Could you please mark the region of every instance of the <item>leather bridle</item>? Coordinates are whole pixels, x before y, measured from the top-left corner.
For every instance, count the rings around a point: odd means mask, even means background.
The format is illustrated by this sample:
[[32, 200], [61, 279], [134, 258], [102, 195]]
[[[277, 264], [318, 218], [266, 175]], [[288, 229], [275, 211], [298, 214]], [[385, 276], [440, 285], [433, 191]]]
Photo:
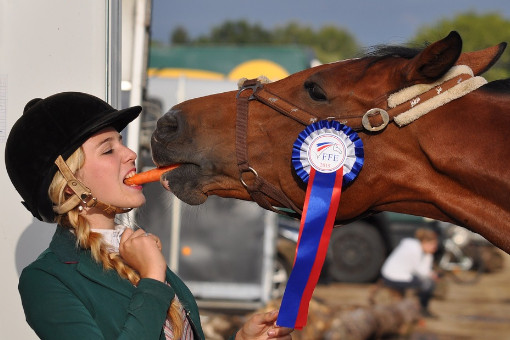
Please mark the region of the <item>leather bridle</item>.
[[[256, 170], [249, 164], [247, 153], [247, 135], [248, 123], [249, 101], [256, 100], [272, 108], [282, 114], [305, 126], [307, 126], [319, 120], [319, 117], [294, 105], [271, 92], [266, 89], [260, 80], [256, 79], [248, 79], [243, 82], [238, 91], [236, 97], [237, 106], [236, 125], [236, 154], [240, 177], [240, 181], [255, 202], [260, 206], [271, 211], [281, 214], [294, 217], [299, 217], [302, 212], [283, 191], [276, 187], [260, 176]], [[389, 122], [383, 114], [387, 115], [386, 111], [378, 109], [373, 109], [368, 111], [362, 116], [349, 118], [363, 119], [361, 129], [365, 128], [370, 131], [378, 131], [384, 128]], [[381, 115], [383, 122], [380, 126], [372, 127], [368, 118], [375, 115]], [[251, 173], [255, 177], [252, 184], [248, 184], [242, 176], [247, 173]], [[291, 211], [275, 208], [268, 199], [268, 198], [279, 203], [283, 207], [291, 210]], [[336, 119], [336, 117], [329, 117], [325, 119]]]
[[[301, 124], [307, 126], [319, 120], [317, 116], [300, 108], [272, 93], [266, 89], [259, 79], [250, 79], [243, 82], [236, 96], [237, 107], [236, 122], [236, 153], [241, 182], [255, 202], [264, 208], [278, 213], [297, 217], [302, 211], [289, 199], [285, 193], [261, 177], [254, 168], [250, 166], [247, 154], [247, 138], [249, 101], [256, 100]], [[379, 98], [376, 102], [387, 109], [373, 108], [367, 111], [362, 115], [356, 115], [340, 117], [330, 117], [324, 118], [337, 120], [341, 123], [347, 125], [356, 131], [378, 132], [384, 129], [390, 122], [395, 121], [399, 127], [405, 125], [411, 121], [400, 121], [401, 117], [412, 112], [419, 102], [421, 107], [426, 107], [425, 111], [416, 116], [413, 120], [433, 109], [470, 92], [486, 83], [485, 79], [474, 76], [469, 68], [469, 72], [460, 71], [444, 81], [429, 85], [424, 90], [418, 90], [417, 94], [403, 100], [395, 105], [390, 105], [392, 95]], [[460, 87], [465, 89], [459, 90], [455, 96], [447, 98], [440, 98], [450, 89]], [[268, 199], [278, 202], [281, 206], [293, 210], [290, 212], [275, 208]], [[247, 173], [251, 173], [255, 178], [252, 184], [247, 184], [243, 176]], [[378, 121], [378, 125], [372, 125], [371, 118]], [[427, 103], [434, 102], [436, 106], [432, 104], [422, 105], [423, 102]]]
[[[241, 182], [255, 202], [260, 206], [271, 211], [294, 217], [299, 217], [302, 211], [288, 197], [284, 192], [270, 183], [260, 176], [254, 168], [250, 166], [247, 154], [247, 136], [249, 105], [250, 100], [257, 100], [276, 110], [282, 114], [306, 126], [318, 120], [316, 116], [295, 106], [273, 94], [265, 89], [260, 81], [256, 79], [251, 79], [245, 81], [240, 88], [236, 97], [237, 104], [236, 127], [236, 153]], [[248, 184], [242, 176], [247, 173], [251, 173], [255, 177], [252, 183]], [[278, 202], [281, 206], [293, 210], [289, 211], [280, 209], [273, 206], [269, 199]]]

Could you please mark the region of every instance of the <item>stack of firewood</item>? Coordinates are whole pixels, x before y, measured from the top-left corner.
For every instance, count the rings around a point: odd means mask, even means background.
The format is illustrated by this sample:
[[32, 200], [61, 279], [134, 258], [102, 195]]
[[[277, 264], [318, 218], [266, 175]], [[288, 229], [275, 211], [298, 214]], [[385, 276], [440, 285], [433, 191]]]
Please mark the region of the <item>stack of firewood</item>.
[[[293, 340], [364, 340], [376, 336], [395, 334], [406, 334], [419, 319], [420, 315], [420, 307], [418, 301], [412, 296], [396, 299], [390, 298], [386, 301], [365, 306], [347, 306], [333, 307], [313, 298], [310, 303], [307, 326], [300, 330], [293, 333]], [[249, 316], [237, 317], [216, 314], [203, 317], [203, 326], [207, 340], [220, 340], [227, 339], [236, 329], [240, 328]], [[269, 302], [263, 309], [256, 311], [258, 313], [277, 309], [281, 303], [280, 299]], [[380, 292], [381, 298], [386, 295]]]
[[360, 307], [349, 310], [341, 311], [334, 316], [330, 326], [322, 338], [316, 339], [333, 340], [363, 340], [378, 336], [393, 334], [407, 334], [414, 324], [419, 320], [420, 312], [420, 307], [418, 301], [413, 298], [406, 298], [392, 304], [382, 305], [377, 304], [367, 307]]

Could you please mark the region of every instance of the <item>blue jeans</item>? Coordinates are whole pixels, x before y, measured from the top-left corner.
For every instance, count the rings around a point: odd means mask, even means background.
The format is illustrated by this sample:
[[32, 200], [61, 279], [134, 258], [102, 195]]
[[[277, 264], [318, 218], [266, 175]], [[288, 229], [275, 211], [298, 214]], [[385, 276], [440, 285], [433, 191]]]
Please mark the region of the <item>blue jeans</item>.
[[420, 278], [416, 276], [413, 276], [412, 280], [408, 282], [406, 281], [395, 281], [387, 279], [383, 277], [383, 281], [384, 285], [388, 287], [399, 291], [403, 293], [408, 289], [412, 289], [416, 290], [420, 303], [423, 309], [427, 309], [430, 300], [433, 295], [435, 288], [435, 284], [434, 280], [426, 278]]

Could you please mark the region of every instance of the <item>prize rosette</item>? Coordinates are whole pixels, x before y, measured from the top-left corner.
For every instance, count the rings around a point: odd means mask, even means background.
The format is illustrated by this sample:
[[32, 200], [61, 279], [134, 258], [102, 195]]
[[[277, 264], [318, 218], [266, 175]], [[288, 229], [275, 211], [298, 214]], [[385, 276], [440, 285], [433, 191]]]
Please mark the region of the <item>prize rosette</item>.
[[308, 182], [311, 168], [313, 167], [316, 171], [327, 173], [331, 173], [336, 171], [343, 166], [343, 187], [345, 187], [354, 180], [362, 168], [364, 160], [363, 144], [356, 132], [349, 127], [336, 121], [319, 121], [308, 126], [299, 135], [293, 146], [292, 163], [298, 176], [306, 183]]
[[319, 121], [308, 126], [299, 135], [293, 146], [292, 162], [298, 175], [307, 185], [294, 265], [283, 296], [277, 321], [277, 325], [290, 328], [301, 329], [306, 325], [309, 303], [321, 272], [328, 248], [329, 242], [340, 200], [342, 189], [354, 180], [361, 170], [364, 160], [363, 144], [356, 132], [349, 127], [335, 121]]

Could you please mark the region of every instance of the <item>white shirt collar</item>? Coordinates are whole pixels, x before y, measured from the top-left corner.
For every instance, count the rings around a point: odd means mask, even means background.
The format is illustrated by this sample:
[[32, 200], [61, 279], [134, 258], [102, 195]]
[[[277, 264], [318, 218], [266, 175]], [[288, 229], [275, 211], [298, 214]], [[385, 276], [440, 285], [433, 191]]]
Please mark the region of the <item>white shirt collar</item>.
[[109, 251], [113, 253], [118, 253], [119, 251], [120, 240], [123, 232], [128, 227], [120, 225], [116, 225], [114, 229], [91, 229], [91, 231], [102, 234], [102, 239], [107, 245], [109, 247]]

